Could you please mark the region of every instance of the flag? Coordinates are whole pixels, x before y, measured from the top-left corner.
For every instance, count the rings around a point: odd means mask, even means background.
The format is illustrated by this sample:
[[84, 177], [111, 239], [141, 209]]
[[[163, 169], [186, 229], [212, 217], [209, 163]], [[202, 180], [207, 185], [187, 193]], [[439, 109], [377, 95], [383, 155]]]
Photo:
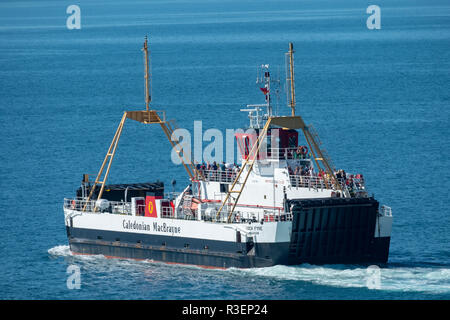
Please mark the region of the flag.
[[266, 95], [270, 92], [269, 91], [267, 88], [264, 87], [259, 89]]

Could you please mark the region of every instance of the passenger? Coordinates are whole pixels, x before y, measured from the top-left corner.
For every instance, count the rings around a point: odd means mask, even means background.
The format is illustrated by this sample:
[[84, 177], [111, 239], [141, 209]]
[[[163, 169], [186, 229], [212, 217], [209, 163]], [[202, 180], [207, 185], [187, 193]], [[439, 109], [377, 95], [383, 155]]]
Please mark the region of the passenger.
[[296, 166], [295, 170], [294, 171], [294, 177], [295, 185], [293, 186], [299, 187], [301, 182], [300, 180], [300, 176], [301, 170], [299, 166]]
[[312, 187], [316, 187], [314, 176], [313, 166], [312, 168], [312, 166], [307, 169], [307, 175], [309, 178], [309, 185]]
[[288, 164], [288, 171], [289, 175], [293, 175], [293, 172], [290, 166]]
[[222, 181], [226, 180], [226, 169], [225, 162], [223, 162], [219, 165], [220, 171], [220, 180]]
[[294, 159], [295, 157], [295, 153], [297, 152], [293, 151], [295, 150], [289, 149], [288, 153], [289, 151], [289, 159]]
[[208, 178], [208, 180], [211, 180], [212, 178], [212, 168], [210, 163], [208, 161], [206, 167]]
[[295, 159], [301, 159], [302, 157], [301, 150], [301, 146], [298, 146], [296, 152], [294, 154]]
[[200, 179], [201, 175], [202, 177], [201, 169], [201, 165], [198, 163], [197, 162], [196, 169], [196, 178], [199, 179]]
[[231, 167], [227, 168], [226, 178], [227, 182], [232, 182], [233, 180], [233, 171]]
[[212, 169], [212, 173], [213, 181], [217, 181], [218, 177], [218, 171], [217, 173], [218, 168], [217, 163], [214, 161], [211, 168]]
[[307, 168], [304, 166], [302, 166], [301, 174], [302, 176], [306, 176], [307, 174]]
[[238, 165], [235, 163], [234, 165], [232, 177], [233, 181], [234, 181], [239, 173], [240, 169]]
[[205, 175], [206, 167], [207, 166], [203, 163], [201, 167], [201, 170], [204, 177]]

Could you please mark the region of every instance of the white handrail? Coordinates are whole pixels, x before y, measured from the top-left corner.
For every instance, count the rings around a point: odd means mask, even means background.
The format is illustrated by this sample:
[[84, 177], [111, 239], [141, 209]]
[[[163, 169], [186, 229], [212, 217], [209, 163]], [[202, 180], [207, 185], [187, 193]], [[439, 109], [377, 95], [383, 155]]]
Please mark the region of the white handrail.
[[[64, 208], [70, 209], [72, 210], [81, 211], [86, 204], [86, 212], [94, 212], [94, 208], [98, 200], [87, 200], [84, 198], [76, 197], [78, 198], [64, 198]], [[132, 214], [131, 209], [131, 202], [117, 201], [111, 201], [107, 200], [108, 208], [101, 209], [97, 204], [97, 209], [95, 213], [109, 212], [115, 214], [123, 214], [130, 215]]]

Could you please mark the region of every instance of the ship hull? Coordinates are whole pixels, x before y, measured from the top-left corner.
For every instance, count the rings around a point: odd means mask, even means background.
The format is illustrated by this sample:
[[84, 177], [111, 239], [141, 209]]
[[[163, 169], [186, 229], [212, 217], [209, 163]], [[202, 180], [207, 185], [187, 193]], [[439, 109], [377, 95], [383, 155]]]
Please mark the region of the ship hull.
[[102, 213], [96, 214], [65, 209], [66, 221], [66, 229], [71, 251], [76, 254], [102, 255], [109, 257], [155, 261], [203, 266], [217, 268], [243, 268], [266, 267], [275, 265], [322, 264], [385, 264], [388, 260], [392, 217], [381, 216], [378, 212], [378, 202], [372, 198], [362, 199], [319, 199], [289, 200], [287, 204], [292, 215], [292, 219], [280, 221], [235, 223], [219, 223], [191, 220], [153, 218]]
[[[273, 256], [274, 252], [286, 252], [290, 242], [265, 244], [252, 244], [223, 241], [208, 241], [208, 249], [203, 245], [204, 241], [200, 239], [190, 238], [140, 234], [73, 228], [67, 227], [67, 230], [71, 252], [75, 254], [102, 255], [106, 257], [156, 261], [160, 262], [193, 265], [214, 268], [228, 268], [232, 267], [241, 268], [268, 267], [286, 260], [287, 255]], [[272, 253], [271, 256], [260, 256], [252, 253], [258, 251]], [[184, 247], [189, 242], [189, 248]]]
[[[290, 248], [291, 242], [254, 244], [254, 254], [245, 254], [245, 248], [235, 246], [227, 242], [210, 243], [217, 250], [184, 248], [182, 242], [195, 242], [190, 238], [178, 239], [181, 243], [177, 246], [168, 247], [141, 243], [136, 243], [134, 234], [121, 233], [96, 230], [95, 235], [102, 234], [104, 239], [94, 238], [92, 230], [83, 230], [67, 227], [71, 252], [75, 254], [90, 255], [102, 255], [109, 258], [117, 258], [158, 261], [168, 263], [185, 264], [211, 268], [247, 268], [268, 267], [276, 265], [296, 265], [304, 263], [317, 264], [382, 264], [387, 262], [389, 249], [390, 237], [376, 237], [372, 239], [370, 255], [339, 255], [333, 254], [312, 258], [305, 257], [293, 258]], [[145, 242], [164, 242], [166, 237], [152, 236], [152, 241], [142, 241]], [[317, 252], [327, 251], [327, 247], [318, 246]], [[312, 234], [311, 237], [320, 237], [320, 234]], [[115, 240], [120, 237], [120, 241]]]

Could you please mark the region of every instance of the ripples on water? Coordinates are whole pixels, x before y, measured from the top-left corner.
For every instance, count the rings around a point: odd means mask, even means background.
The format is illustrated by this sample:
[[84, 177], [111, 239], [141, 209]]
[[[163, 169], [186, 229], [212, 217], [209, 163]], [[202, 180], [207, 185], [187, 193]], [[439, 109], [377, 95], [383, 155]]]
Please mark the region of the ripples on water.
[[[82, 278], [86, 277], [94, 283], [82, 284], [89, 286], [118, 282], [123, 282], [125, 276], [130, 284], [149, 289], [161, 299], [171, 298], [172, 291], [183, 299], [221, 299], [225, 298], [240, 299], [244, 297], [258, 299], [277, 299], [284, 297], [276, 296], [279, 287], [288, 282], [301, 289], [283, 298], [291, 299], [312, 298], [305, 290], [312, 285], [326, 286], [333, 289], [344, 288], [354, 288], [366, 291], [382, 291], [395, 297], [401, 293], [432, 294], [430, 295], [450, 295], [450, 268], [441, 266], [437, 267], [390, 266], [380, 269], [380, 287], [368, 290], [368, 269], [359, 266], [345, 265], [337, 265], [315, 266], [311, 265], [289, 266], [276, 266], [264, 268], [246, 269], [231, 268], [224, 270], [211, 270], [194, 266], [178, 265], [169, 265], [162, 263], [150, 261], [139, 261], [124, 259], [108, 259], [101, 255], [91, 256], [72, 255], [67, 245], [60, 245], [47, 250], [50, 256], [64, 259], [66, 263], [80, 266]], [[266, 287], [261, 284], [270, 286], [273, 291], [269, 293], [265, 292]], [[223, 285], [233, 288], [230, 292], [225, 289]], [[192, 288], [198, 288], [201, 292], [194, 293]]]

